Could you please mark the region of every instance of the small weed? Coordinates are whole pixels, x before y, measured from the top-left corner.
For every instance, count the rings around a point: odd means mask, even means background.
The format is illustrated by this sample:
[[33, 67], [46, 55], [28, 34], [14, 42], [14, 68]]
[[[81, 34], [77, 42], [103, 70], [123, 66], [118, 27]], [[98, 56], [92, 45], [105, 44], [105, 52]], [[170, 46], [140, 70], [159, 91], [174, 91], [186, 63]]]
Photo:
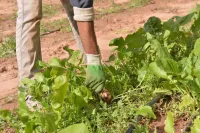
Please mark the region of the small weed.
[[[113, 13], [117, 13], [121, 11], [122, 11], [123, 8], [121, 8], [123, 7], [115, 4], [107, 9], [101, 9], [100, 11], [102, 16], [107, 15]], [[115, 5], [115, 6], [114, 7], [114, 5]]]
[[16, 45], [16, 41], [14, 36], [7, 36], [1, 44], [0, 42], [0, 58], [10, 57], [11, 56], [15, 54]]
[[131, 0], [127, 6], [126, 8], [128, 9], [136, 7], [141, 7], [146, 5], [149, 1], [150, 0]]
[[71, 31], [71, 28], [69, 22], [67, 18], [61, 18], [63, 19], [56, 20], [52, 22], [48, 22], [46, 23], [42, 22], [40, 27], [40, 31], [42, 35], [43, 34], [50, 31], [54, 30], [59, 29], [62, 31], [69, 32]]
[[108, 15], [108, 14], [121, 12], [121, 11], [133, 8], [140, 7], [145, 5], [150, 1], [148, 0], [132, 0], [123, 4], [117, 4], [112, 0], [111, 3], [112, 1], [112, 6], [111, 6], [108, 8], [103, 8], [98, 10], [99, 13], [100, 11], [100, 16]]
[[17, 19], [18, 15], [17, 10], [14, 10], [14, 13], [13, 13], [11, 18], [15, 20]]
[[129, 34], [133, 33], [136, 29], [134, 28], [132, 29], [120, 29], [116, 31], [116, 34]]
[[58, 13], [57, 7], [55, 6], [43, 4], [42, 7], [43, 12], [43, 16], [46, 17], [52, 16]]
[[[58, 13], [58, 8], [59, 10], [58, 6], [55, 6], [43, 4], [42, 7], [43, 12], [43, 16], [46, 17], [52, 16]], [[18, 16], [17, 11], [18, 10], [14, 10], [14, 12], [11, 18], [15, 20], [16, 20], [17, 16]]]

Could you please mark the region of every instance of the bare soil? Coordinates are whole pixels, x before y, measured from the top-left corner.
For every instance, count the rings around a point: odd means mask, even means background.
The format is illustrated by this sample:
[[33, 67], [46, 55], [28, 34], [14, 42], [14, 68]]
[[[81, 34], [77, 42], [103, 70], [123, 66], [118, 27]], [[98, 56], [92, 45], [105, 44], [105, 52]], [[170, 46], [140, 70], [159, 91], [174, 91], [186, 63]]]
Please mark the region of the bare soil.
[[[186, 15], [190, 10], [196, 6], [196, 3], [200, 3], [199, 1], [191, 0], [152, 0], [145, 6], [138, 8], [134, 8], [126, 10], [123, 10], [119, 12], [106, 15], [101, 17], [97, 17], [95, 21], [95, 25], [96, 33], [98, 41], [104, 61], [108, 59], [111, 52], [112, 48], [109, 47], [109, 42], [114, 38], [122, 36], [125, 37], [129, 33], [131, 33], [135, 31], [144, 24], [147, 19], [152, 16], [156, 16], [160, 18], [164, 21], [176, 15]], [[12, 58], [0, 59], [0, 109], [8, 109], [12, 110], [17, 107], [17, 88], [18, 84], [17, 71], [17, 64], [16, 57], [10, 57]], [[68, 33], [59, 31], [48, 35], [41, 37], [42, 47], [42, 55], [44, 61], [48, 61], [51, 57], [56, 57], [54, 56], [64, 58], [68, 55], [62, 50], [63, 46], [68, 45], [73, 49], [77, 49], [73, 36], [72, 32]], [[3, 30], [3, 38], [9, 35], [15, 35], [15, 30], [16, 18], [17, 4], [16, 0], [0, 0], [0, 31]], [[164, 133], [163, 129], [164, 125], [165, 116], [160, 116], [160, 118], [155, 121], [151, 123], [151, 128], [157, 127], [159, 133]], [[95, 8], [98, 9], [105, 8], [111, 6], [111, 2], [107, 0], [99, 0], [95, 2]], [[44, 21], [51, 21], [66, 17], [65, 12], [62, 8], [59, 13], [51, 17], [44, 18]], [[180, 133], [185, 123], [182, 119], [176, 121], [176, 133]], [[61, 4], [59, 0], [43, 0], [43, 3], [52, 5], [56, 4], [57, 5]], [[115, 4], [122, 4], [131, 0], [115, 0]], [[10, 96], [10, 98], [6, 100], [3, 98]]]

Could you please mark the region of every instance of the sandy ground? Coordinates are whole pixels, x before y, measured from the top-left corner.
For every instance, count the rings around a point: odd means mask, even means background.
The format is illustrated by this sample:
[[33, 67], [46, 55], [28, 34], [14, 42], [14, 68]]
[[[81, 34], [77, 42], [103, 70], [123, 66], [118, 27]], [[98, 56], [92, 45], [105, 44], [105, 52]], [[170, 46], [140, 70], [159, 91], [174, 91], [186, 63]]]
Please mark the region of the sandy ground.
[[[152, 0], [145, 6], [138, 8], [134, 8], [126, 10], [123, 10], [117, 13], [110, 14], [100, 17], [95, 20], [95, 26], [98, 43], [100, 47], [104, 61], [108, 59], [111, 52], [112, 48], [109, 47], [109, 42], [114, 38], [126, 35], [133, 32], [143, 25], [148, 18], [152, 16], [156, 16], [160, 18], [164, 21], [176, 15], [186, 15], [190, 10], [196, 6], [196, 3], [200, 3], [199, 1], [191, 0]], [[16, 108], [17, 104], [16, 100], [17, 94], [17, 87], [18, 83], [17, 72], [17, 66], [16, 57], [11, 57], [13, 58], [0, 59], [0, 104], [1, 102], [0, 108], [7, 109], [12, 109]], [[73, 49], [77, 49], [72, 33], [61, 32], [59, 31], [54, 33], [41, 37], [42, 47], [42, 55], [44, 61], [48, 61], [51, 57], [55, 57], [55, 56], [63, 58], [66, 57], [66, 53], [62, 49], [63, 46], [68, 45]], [[0, 30], [2, 30], [3, 38], [8, 35], [15, 35], [15, 16], [17, 9], [17, 4], [16, 0], [0, 0]], [[95, 3], [95, 8], [99, 9], [111, 6], [111, 2], [108, 0], [100, 0]], [[59, 13], [51, 17], [44, 18], [44, 21], [51, 21], [63, 18], [66, 16], [64, 11], [62, 8]], [[163, 129], [163, 125], [164, 117], [161, 118], [153, 123], [160, 127], [160, 132], [164, 132]], [[43, 3], [47, 4], [56, 5], [60, 5], [60, 0], [43, 0]], [[118, 4], [122, 4], [130, 0], [114, 0]], [[3, 98], [8, 97], [6, 100]], [[98, 16], [98, 11], [96, 15]]]

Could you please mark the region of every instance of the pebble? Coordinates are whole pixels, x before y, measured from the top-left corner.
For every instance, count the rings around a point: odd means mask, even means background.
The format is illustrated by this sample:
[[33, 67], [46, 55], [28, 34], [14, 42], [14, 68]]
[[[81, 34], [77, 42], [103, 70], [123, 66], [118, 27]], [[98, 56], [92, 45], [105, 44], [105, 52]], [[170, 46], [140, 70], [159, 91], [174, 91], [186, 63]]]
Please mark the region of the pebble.
[[5, 66], [1, 67], [0, 68], [0, 73], [2, 73], [8, 70], [6, 68]]

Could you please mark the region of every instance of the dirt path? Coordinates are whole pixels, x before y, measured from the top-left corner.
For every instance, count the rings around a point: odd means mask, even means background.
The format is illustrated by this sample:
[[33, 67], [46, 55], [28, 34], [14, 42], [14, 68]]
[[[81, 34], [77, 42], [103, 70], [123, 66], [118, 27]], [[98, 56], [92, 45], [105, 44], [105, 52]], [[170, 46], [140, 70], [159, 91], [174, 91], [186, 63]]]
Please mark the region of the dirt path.
[[[190, 10], [196, 6], [196, 3], [200, 3], [194, 0], [167, 0], [153, 0], [147, 5], [143, 7], [130, 9], [121, 11], [117, 13], [110, 14], [97, 18], [95, 22], [95, 27], [99, 45], [103, 56], [103, 60], [107, 60], [109, 57], [111, 49], [108, 45], [111, 40], [116, 37], [125, 36], [129, 33], [131, 33], [137, 29], [144, 24], [147, 19], [151, 16], [155, 16], [159, 17], [163, 20], [166, 20], [173, 16], [178, 15], [183, 15], [187, 14]], [[49, 58], [57, 56], [63, 58], [67, 55], [62, 49], [63, 46], [68, 45], [73, 49], [77, 49], [72, 33], [60, 32], [56, 32], [45, 36], [41, 38], [42, 46], [42, 50], [43, 60], [48, 61]], [[1, 99], [9, 95], [13, 95], [17, 93], [17, 87], [18, 83], [17, 74], [17, 66], [16, 57], [5, 59], [0, 59], [0, 103], [2, 103]], [[3, 32], [3, 37], [8, 35], [15, 34], [15, 22], [17, 6], [16, 0], [0, 0], [0, 28]], [[107, 0], [100, 0], [95, 3], [96, 10], [97, 9], [105, 8], [111, 6], [111, 2]], [[44, 20], [48, 20], [52, 21], [56, 19], [61, 19], [65, 17], [65, 13], [63, 9], [60, 9], [58, 14], [50, 17], [44, 18]], [[16, 102], [8, 102], [8, 104], [0, 105], [0, 108], [7, 109], [12, 109], [16, 107]], [[55, 4], [61, 6], [59, 0], [44, 0], [43, 3], [48, 4]], [[122, 4], [125, 2], [129, 2], [129, 0], [116, 0], [115, 2], [118, 4]], [[14, 97], [11, 101], [17, 101]]]

